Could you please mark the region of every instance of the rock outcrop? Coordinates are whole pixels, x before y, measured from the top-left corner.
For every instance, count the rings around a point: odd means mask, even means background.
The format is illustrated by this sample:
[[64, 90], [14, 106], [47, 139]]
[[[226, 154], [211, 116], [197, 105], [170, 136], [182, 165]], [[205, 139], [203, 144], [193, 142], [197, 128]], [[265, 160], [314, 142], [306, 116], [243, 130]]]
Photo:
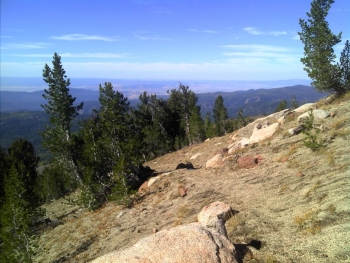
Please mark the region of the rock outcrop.
[[203, 262], [212, 263], [237, 263], [239, 259], [234, 246], [226, 237], [226, 230], [224, 224], [234, 213], [230, 205], [220, 202], [214, 202], [208, 206], [204, 207], [198, 216], [199, 223], [193, 223], [176, 227], [158, 232], [153, 230], [154, 234], [140, 240], [133, 246], [122, 251], [116, 251], [100, 257], [92, 261], [92, 263], [172, 263], [182, 262], [191, 263]]
[[277, 130], [279, 126], [279, 123], [275, 123], [266, 127], [265, 128], [260, 126], [262, 128], [258, 129], [254, 129], [253, 133], [250, 138], [250, 144], [254, 143], [259, 142], [268, 138], [272, 136]]
[[163, 230], [140, 240], [133, 246], [125, 250], [110, 253], [93, 260], [92, 263], [175, 263], [179, 262], [194, 263], [202, 262], [213, 263], [233, 263], [238, 262], [235, 249], [232, 243], [225, 237], [214, 230], [209, 229], [202, 226], [198, 223], [191, 223], [191, 224], [179, 226], [168, 230]]
[[[319, 110], [313, 110], [312, 115], [313, 113], [314, 118], [314, 122], [318, 122], [318, 121], [326, 118], [330, 116], [330, 111], [325, 110], [321, 110], [317, 109]], [[310, 116], [309, 112], [306, 112], [298, 117], [297, 121], [298, 123], [302, 123], [306, 118]]]

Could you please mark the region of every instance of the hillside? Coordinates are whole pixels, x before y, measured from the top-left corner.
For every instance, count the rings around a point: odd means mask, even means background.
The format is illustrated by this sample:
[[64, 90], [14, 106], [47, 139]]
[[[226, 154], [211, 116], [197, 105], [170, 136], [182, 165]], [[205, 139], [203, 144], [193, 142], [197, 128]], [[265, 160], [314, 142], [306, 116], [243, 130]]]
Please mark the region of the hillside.
[[[350, 223], [350, 179], [349, 154], [350, 138], [350, 97], [328, 104], [323, 101], [318, 102], [315, 108], [328, 110], [332, 116], [319, 121], [318, 125], [323, 124], [320, 136], [327, 146], [314, 153], [303, 145], [304, 134], [290, 135], [289, 130], [297, 126], [297, 117], [302, 113], [294, 112], [287, 116], [272, 137], [229, 153], [215, 168], [206, 169], [207, 161], [219, 153], [227, 153], [223, 148], [235, 146], [239, 137], [253, 128], [246, 127], [235, 133], [220, 137], [179, 150], [156, 159], [146, 164], [160, 173], [158, 181], [137, 195], [134, 205], [128, 208], [109, 203], [97, 211], [90, 212], [78, 206], [69, 204], [69, 199], [60, 199], [44, 206], [54, 224], [42, 230], [39, 239], [39, 251], [36, 256], [36, 262], [88, 262], [106, 253], [130, 247], [143, 237], [152, 235], [153, 231], [162, 230], [197, 221], [197, 215], [203, 207], [215, 201], [225, 202], [238, 212], [225, 224], [229, 239], [244, 257], [240, 262], [349, 262]], [[257, 161], [248, 168], [241, 167], [236, 160], [241, 157], [252, 157]], [[196, 169], [174, 170], [178, 163], [191, 161]], [[187, 189], [187, 196], [179, 197], [179, 188]], [[273, 118], [269, 117], [261, 122], [269, 121], [271, 127]]]

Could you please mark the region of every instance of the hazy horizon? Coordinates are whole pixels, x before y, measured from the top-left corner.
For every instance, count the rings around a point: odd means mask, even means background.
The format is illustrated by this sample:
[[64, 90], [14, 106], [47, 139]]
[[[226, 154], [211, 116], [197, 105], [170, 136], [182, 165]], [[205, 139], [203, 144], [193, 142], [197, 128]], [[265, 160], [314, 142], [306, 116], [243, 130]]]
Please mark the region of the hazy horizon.
[[[155, 94], [166, 94], [167, 90], [177, 88], [180, 82], [184, 85], [188, 85], [192, 91], [196, 93], [219, 92], [219, 91], [224, 92], [255, 89], [267, 89], [298, 85], [310, 85], [311, 80], [302, 79], [270, 80], [272, 81], [263, 80], [259, 81], [239, 80], [186, 80], [182, 81], [176, 80], [150, 79], [128, 79], [106, 78], [70, 78], [71, 84], [68, 88], [77, 88], [91, 90], [98, 90], [99, 84], [104, 85], [104, 82], [112, 82], [114, 89], [131, 94], [140, 94], [144, 91]], [[1, 91], [25, 91], [29, 92], [42, 90], [48, 87], [41, 77], [1, 77]]]

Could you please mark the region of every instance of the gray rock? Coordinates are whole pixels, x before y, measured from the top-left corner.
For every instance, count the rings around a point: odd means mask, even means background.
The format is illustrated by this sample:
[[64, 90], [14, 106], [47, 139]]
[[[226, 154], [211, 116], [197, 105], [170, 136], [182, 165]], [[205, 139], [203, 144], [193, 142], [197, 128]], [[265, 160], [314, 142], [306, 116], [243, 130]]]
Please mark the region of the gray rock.
[[294, 112], [301, 113], [308, 111], [309, 109], [314, 107], [317, 104], [313, 103], [307, 103], [293, 110]]
[[[330, 111], [318, 109], [314, 110], [313, 109], [314, 120], [316, 123], [319, 119], [320, 120], [324, 119], [330, 116]], [[310, 116], [308, 111], [298, 117], [297, 121], [300, 123], [304, 122], [306, 118]]]
[[216, 263], [238, 263], [238, 256], [234, 246], [227, 238], [216, 231], [204, 227], [197, 223], [191, 223], [191, 224], [179, 226], [168, 230], [163, 230], [140, 240], [136, 244], [129, 248], [122, 251], [116, 251], [100, 257], [92, 261], [92, 263], [119, 263], [123, 262], [134, 263], [144, 263], [149, 262], [158, 263], [171, 263], [180, 262], [195, 263], [199, 262]]
[[300, 126], [293, 128], [292, 128], [288, 130], [289, 134], [293, 136], [293, 135], [297, 135], [298, 134], [304, 130], [304, 126], [300, 125]]
[[223, 219], [224, 221], [225, 222], [233, 216], [233, 211], [231, 206], [222, 202], [218, 201], [214, 202], [209, 205], [204, 207], [198, 215], [198, 221], [202, 226], [210, 228], [216, 228], [218, 219]]

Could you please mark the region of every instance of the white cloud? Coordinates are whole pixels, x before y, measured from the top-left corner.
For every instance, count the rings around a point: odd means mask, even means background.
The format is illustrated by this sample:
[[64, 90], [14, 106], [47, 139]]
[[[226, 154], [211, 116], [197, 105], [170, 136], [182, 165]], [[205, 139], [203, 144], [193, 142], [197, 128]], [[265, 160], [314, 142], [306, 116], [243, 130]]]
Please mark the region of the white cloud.
[[0, 37], [3, 38], [9, 39], [14, 37], [11, 36], [1, 35]]
[[158, 40], [167, 41], [171, 41], [172, 39], [159, 36], [160, 35], [151, 35], [153, 36], [145, 35], [136, 34], [133, 36], [140, 40]]
[[43, 43], [24, 43], [22, 44], [11, 43], [7, 44], [1, 45], [1, 49], [3, 50], [20, 49], [40, 49], [44, 48], [49, 44]]
[[296, 61], [295, 60], [296, 57], [298, 61], [301, 55], [302, 54], [298, 54], [296, 50], [289, 48], [279, 46], [265, 45], [226, 45], [221, 47], [230, 50], [227, 52], [223, 52], [222, 55], [237, 58], [244, 59], [269, 60], [271, 65], [277, 62], [282, 62], [284, 63]]
[[204, 33], [208, 33], [212, 34], [221, 33], [219, 31], [209, 30], [201, 30], [193, 29], [189, 29], [190, 32], [195, 32]]
[[260, 51], [269, 52], [267, 51], [274, 52], [285, 52], [292, 51], [292, 49], [278, 46], [266, 45], [259, 45], [253, 44], [250, 44], [246, 45], [224, 45], [220, 47], [231, 49], [239, 50], [254, 51]]
[[70, 34], [66, 35], [56, 36], [52, 36], [49, 38], [57, 40], [76, 41], [92, 40], [101, 41], [114, 41], [121, 40], [117, 37], [107, 37], [94, 35], [76, 34]]
[[[63, 58], [126, 58], [130, 57], [130, 54], [128, 53], [62, 53], [59, 55]], [[23, 54], [25, 55], [19, 54], [10, 54], [5, 56], [27, 57], [52, 57], [52, 54]]]
[[253, 35], [261, 35], [266, 34], [276, 36], [284, 35], [288, 33], [285, 31], [270, 31], [267, 33], [266, 33], [263, 31], [261, 31], [254, 27], [247, 27], [242, 29], [249, 33]]
[[251, 34], [255, 35], [259, 35], [266, 34], [262, 31], [261, 31], [254, 27], [247, 27], [242, 29], [244, 30]]
[[288, 34], [287, 33], [286, 31], [272, 31], [268, 33], [268, 34], [276, 36]]
[[[65, 62], [64, 67], [70, 77], [122, 78], [126, 79], [130, 78], [149, 79], [176, 79], [180, 80], [191, 79], [215, 80], [220, 79], [235, 80], [262, 80], [285, 79], [304, 79], [306, 75], [299, 60], [285, 62], [286, 60], [278, 61], [272, 64], [270, 58], [237, 57], [239, 58], [232, 58], [219, 62], [197, 63], [176, 63], [166, 62], [144, 63], [114, 62]], [[11, 62], [1, 62], [3, 76], [17, 76], [19, 71], [25, 76], [39, 76], [46, 62], [19, 63]]]

